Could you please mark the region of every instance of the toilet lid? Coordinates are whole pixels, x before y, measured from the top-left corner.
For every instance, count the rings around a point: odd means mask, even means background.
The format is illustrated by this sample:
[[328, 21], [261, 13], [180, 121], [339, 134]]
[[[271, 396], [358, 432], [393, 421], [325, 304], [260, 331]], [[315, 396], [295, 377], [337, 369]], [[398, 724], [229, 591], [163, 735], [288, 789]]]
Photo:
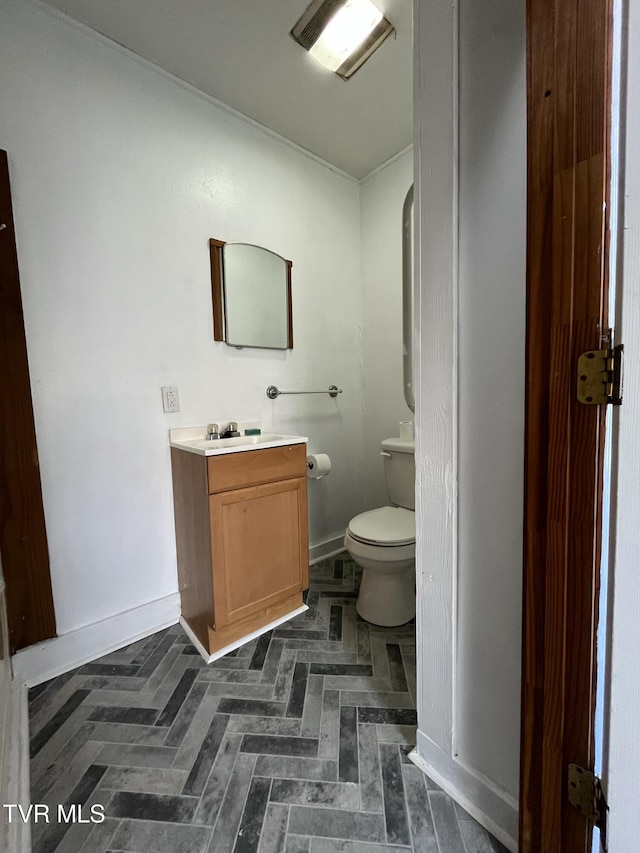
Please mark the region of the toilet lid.
[[410, 544], [415, 541], [415, 513], [405, 508], [386, 506], [363, 513], [352, 519], [348, 528], [349, 532], [355, 539], [367, 543], [386, 545], [399, 545]]

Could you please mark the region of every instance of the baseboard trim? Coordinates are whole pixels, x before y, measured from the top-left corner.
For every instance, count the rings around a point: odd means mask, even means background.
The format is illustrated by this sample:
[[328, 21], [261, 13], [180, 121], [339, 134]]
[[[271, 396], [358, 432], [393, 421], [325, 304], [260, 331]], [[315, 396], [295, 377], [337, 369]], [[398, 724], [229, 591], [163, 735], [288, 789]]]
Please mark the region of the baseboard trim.
[[511, 797], [465, 767], [453, 757], [446, 754], [422, 732], [417, 730], [417, 746], [409, 755], [410, 760], [435, 782], [512, 853], [518, 853], [518, 805]]
[[313, 565], [318, 562], [338, 554], [344, 550], [344, 530], [333, 534], [323, 541], [309, 547], [309, 565]]
[[211, 654], [204, 647], [183, 617], [181, 615], [179, 620], [180, 624], [187, 635], [204, 660], [206, 664], [210, 664], [237, 648], [286, 622], [309, 609], [307, 605], [303, 605], [290, 612], [237, 640], [232, 642]]
[[[12, 658], [14, 672], [28, 687], [32, 687], [117, 650], [127, 645], [177, 623], [181, 613], [180, 596], [177, 592], [161, 599], [156, 600], [19, 651]], [[314, 564], [337, 554], [344, 550], [343, 540], [344, 532], [338, 532], [309, 548], [309, 565]], [[285, 617], [283, 622], [295, 615], [297, 611]], [[233, 650], [231, 645], [225, 651]]]
[[14, 671], [19, 679], [23, 680], [29, 688], [34, 686], [119, 649], [127, 645], [177, 623], [180, 616], [180, 597], [178, 592], [59, 636], [53, 639], [31, 646], [16, 653], [12, 659]]

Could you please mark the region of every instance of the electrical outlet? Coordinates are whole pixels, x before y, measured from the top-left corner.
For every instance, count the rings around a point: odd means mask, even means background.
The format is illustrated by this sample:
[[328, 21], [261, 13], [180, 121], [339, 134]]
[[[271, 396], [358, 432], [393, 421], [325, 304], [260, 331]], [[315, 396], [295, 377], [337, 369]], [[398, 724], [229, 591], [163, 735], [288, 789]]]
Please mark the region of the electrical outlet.
[[174, 386], [162, 386], [161, 391], [162, 389], [163, 407], [165, 413], [174, 413], [180, 411], [178, 388]]

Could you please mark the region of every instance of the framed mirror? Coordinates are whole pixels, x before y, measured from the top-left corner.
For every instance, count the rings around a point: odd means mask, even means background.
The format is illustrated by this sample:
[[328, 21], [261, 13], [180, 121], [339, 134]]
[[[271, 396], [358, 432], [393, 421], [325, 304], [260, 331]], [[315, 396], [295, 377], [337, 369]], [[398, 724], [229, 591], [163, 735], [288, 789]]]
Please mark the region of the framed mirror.
[[292, 262], [264, 248], [245, 243], [231, 243], [210, 239], [210, 249], [214, 334], [214, 340], [226, 342], [230, 346], [239, 348], [248, 347], [275, 349], [289, 349], [293, 347], [293, 335], [291, 289], [291, 276]]

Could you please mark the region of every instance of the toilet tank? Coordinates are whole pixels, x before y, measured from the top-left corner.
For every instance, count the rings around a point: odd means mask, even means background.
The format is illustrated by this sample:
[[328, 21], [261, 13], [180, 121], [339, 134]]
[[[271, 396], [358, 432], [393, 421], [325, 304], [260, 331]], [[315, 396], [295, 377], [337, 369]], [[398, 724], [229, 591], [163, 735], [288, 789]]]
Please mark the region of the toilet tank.
[[415, 509], [415, 444], [413, 440], [407, 441], [396, 438], [384, 439], [381, 445], [384, 462], [384, 471], [387, 489], [391, 504], [413, 510]]

